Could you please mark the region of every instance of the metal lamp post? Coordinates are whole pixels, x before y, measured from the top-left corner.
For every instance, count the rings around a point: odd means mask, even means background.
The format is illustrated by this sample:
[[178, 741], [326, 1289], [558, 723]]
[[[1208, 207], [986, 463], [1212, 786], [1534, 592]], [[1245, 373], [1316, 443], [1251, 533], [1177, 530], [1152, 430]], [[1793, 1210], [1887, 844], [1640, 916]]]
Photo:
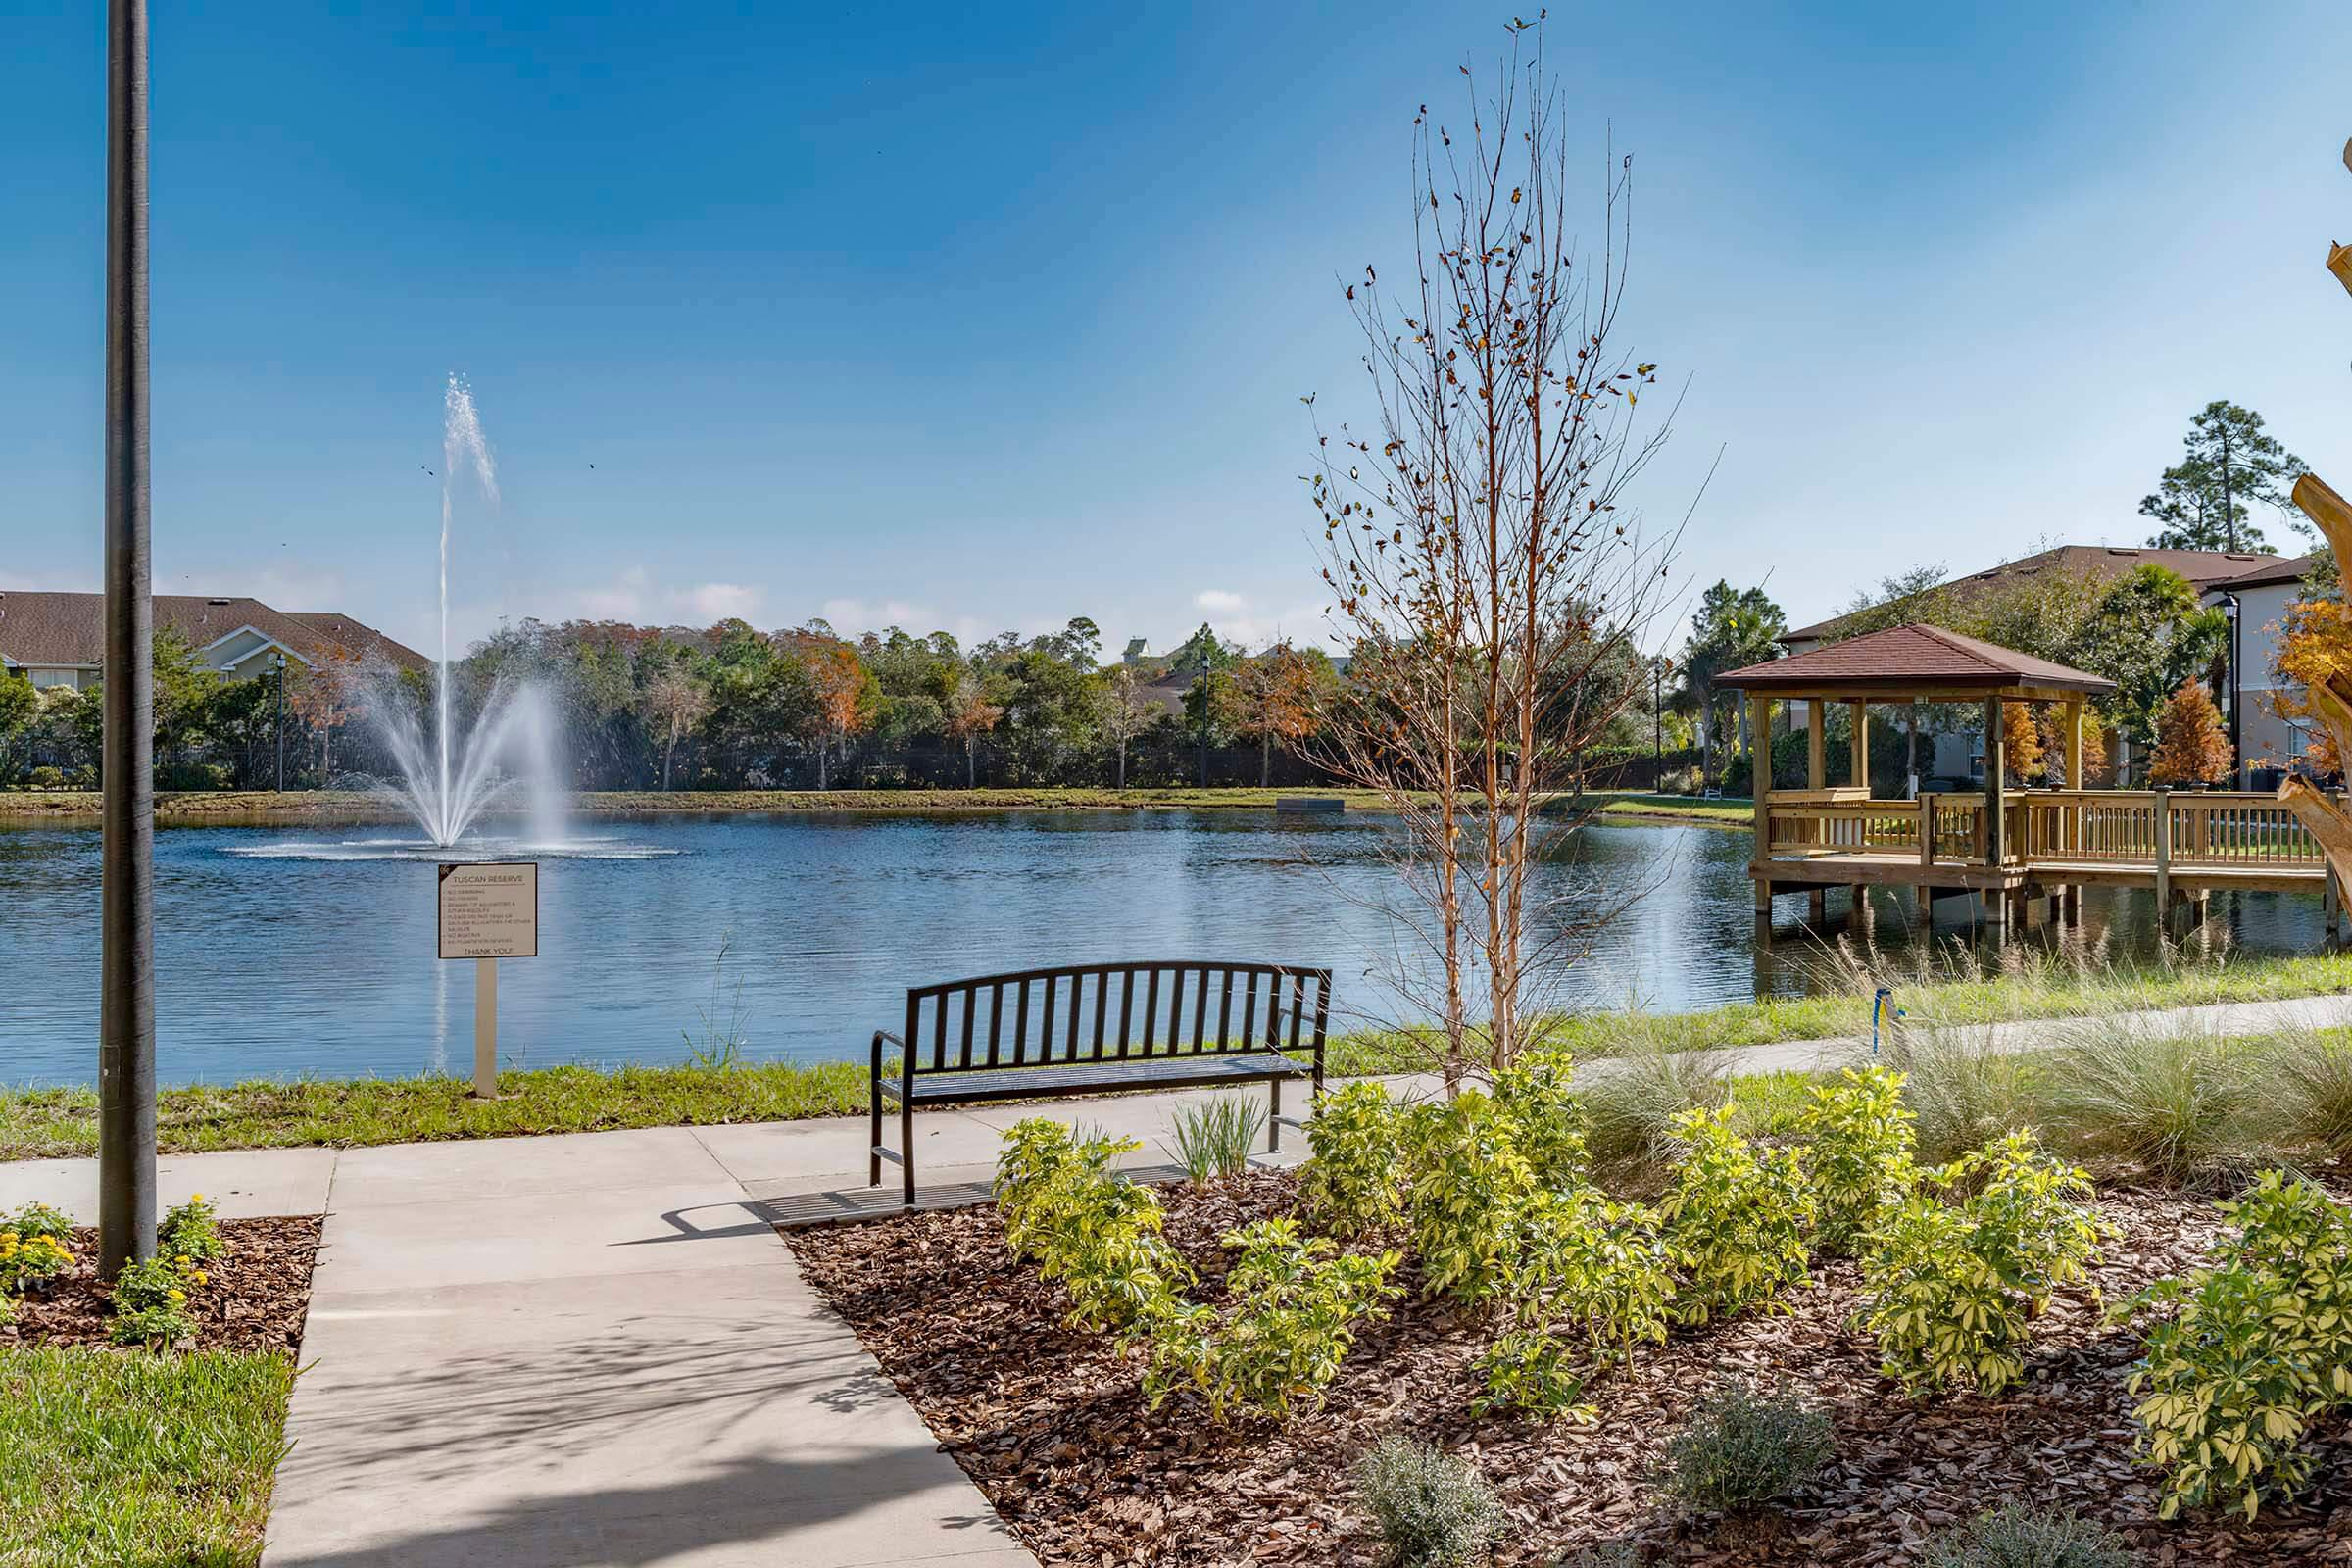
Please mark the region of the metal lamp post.
[[108, 12], [108, 157], [105, 371], [105, 584], [101, 994], [99, 1069], [100, 1277], [111, 1280], [125, 1263], [154, 1254], [157, 1218], [153, 861], [153, 629], [150, 489], [148, 145], [148, 20], [144, 0], [111, 0]]

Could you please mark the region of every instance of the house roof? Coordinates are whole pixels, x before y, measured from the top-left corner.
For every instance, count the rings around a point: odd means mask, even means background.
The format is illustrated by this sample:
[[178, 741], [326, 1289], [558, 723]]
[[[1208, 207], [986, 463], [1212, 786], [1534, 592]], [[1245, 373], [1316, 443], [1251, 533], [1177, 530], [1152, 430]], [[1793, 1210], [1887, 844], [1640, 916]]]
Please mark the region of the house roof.
[[2264, 564], [2240, 574], [2201, 585], [2205, 592], [2233, 592], [2299, 581], [2310, 574], [2317, 558], [2313, 553], [2290, 558], [2266, 557]]
[[[250, 597], [157, 595], [153, 600], [155, 626], [176, 630], [199, 650], [247, 626], [311, 660], [336, 649], [361, 657], [379, 652], [394, 664], [420, 669], [431, 665], [426, 657], [354, 618], [331, 612], [281, 612]], [[0, 592], [0, 656], [18, 665], [96, 668], [104, 662], [104, 595], [91, 593]]]
[[1913, 623], [1877, 631], [1717, 675], [1715, 685], [1753, 692], [1803, 695], [2003, 694], [2013, 690], [2101, 695], [2114, 690], [2114, 684], [2103, 677], [1935, 626]]
[[[2201, 592], [2243, 572], [2272, 570], [2282, 564], [2278, 557], [2249, 552], [2214, 552], [2151, 548], [2063, 545], [1967, 576], [1950, 579], [1934, 590], [1962, 600], [2041, 576], [2087, 577], [2103, 582], [2146, 564], [2160, 565], [2182, 576]], [[1784, 633], [1781, 642], [1813, 642], [1838, 636], [1852, 616], [1848, 612]]]

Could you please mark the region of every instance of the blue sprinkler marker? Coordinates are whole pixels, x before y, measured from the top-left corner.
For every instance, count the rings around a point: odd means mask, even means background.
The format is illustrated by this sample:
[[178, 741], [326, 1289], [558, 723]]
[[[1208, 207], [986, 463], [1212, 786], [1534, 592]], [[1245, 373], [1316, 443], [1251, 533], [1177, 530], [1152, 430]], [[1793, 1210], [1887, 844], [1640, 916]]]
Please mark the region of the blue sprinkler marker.
[[[1891, 998], [1890, 988], [1881, 987], [1874, 994], [1873, 1016], [1872, 1052], [1875, 1057], [1880, 1052], [1881, 1018], [1886, 1004]], [[1905, 1016], [1904, 1009], [1894, 1008], [1891, 1017], [1898, 1020]]]

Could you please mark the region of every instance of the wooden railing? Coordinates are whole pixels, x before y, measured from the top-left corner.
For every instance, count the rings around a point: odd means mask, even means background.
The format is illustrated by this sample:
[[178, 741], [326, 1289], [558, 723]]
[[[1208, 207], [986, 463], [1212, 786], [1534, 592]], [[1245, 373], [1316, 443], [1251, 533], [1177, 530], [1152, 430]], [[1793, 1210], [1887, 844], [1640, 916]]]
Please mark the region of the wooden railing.
[[[2317, 869], [2326, 864], [2320, 847], [2289, 809], [2270, 794], [2063, 790], [2017, 792], [2004, 798], [2005, 862], [2192, 868]], [[1910, 856], [1927, 864], [1984, 864], [1986, 855], [1985, 798], [1981, 794], [1929, 795], [1915, 801], [1867, 800], [1857, 789], [1778, 792], [1767, 799], [1764, 840], [1772, 857]]]

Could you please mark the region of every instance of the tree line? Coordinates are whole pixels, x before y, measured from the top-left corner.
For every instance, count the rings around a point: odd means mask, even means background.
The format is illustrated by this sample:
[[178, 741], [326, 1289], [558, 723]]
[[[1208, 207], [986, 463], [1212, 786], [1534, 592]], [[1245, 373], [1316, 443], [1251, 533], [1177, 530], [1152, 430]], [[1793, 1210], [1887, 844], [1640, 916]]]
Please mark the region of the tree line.
[[[1279, 763], [1295, 774], [1342, 679], [1323, 651], [1280, 640], [1253, 652], [1203, 624], [1170, 654], [1150, 656], [1139, 639], [1105, 662], [1096, 622], [1076, 616], [1057, 632], [1026, 638], [1010, 632], [967, 648], [948, 632], [841, 635], [823, 620], [767, 632], [733, 618], [704, 629], [643, 627], [614, 621], [517, 622], [477, 643], [451, 672], [452, 696], [463, 726], [502, 684], [536, 686], [552, 706], [566, 783], [578, 790], [717, 789], [1178, 783], [1196, 780], [1205, 751], [1221, 782], [1271, 781]], [[165, 628], [155, 643], [157, 770], [160, 788], [266, 788], [276, 782], [281, 732], [288, 787], [317, 787], [390, 768], [374, 720], [384, 705], [405, 705], [419, 720], [433, 703], [435, 672], [368, 665], [340, 650], [277, 678], [230, 679], [205, 668], [183, 638]], [[96, 784], [103, 688], [34, 690], [21, 677], [0, 680], [0, 783]]]

